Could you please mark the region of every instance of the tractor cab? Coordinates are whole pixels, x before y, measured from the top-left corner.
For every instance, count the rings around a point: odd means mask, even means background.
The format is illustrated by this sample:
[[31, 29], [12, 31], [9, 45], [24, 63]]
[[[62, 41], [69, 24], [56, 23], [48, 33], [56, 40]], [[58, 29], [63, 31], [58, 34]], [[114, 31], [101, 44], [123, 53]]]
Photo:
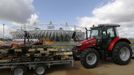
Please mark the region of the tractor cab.
[[91, 35], [90, 33], [90, 38], [103, 38], [101, 39], [109, 38], [113, 38], [117, 36], [116, 27], [119, 27], [119, 25], [100, 25], [97, 27], [93, 27], [95, 26], [91, 27], [91, 31], [90, 29], [91, 33], [90, 31]]
[[90, 36], [90, 40], [91, 38], [95, 38], [96, 40], [96, 45], [97, 45], [102, 48], [105, 49], [107, 48], [109, 44], [114, 38], [118, 37], [118, 32], [117, 34], [116, 28], [120, 26], [121, 25], [110, 25], [100, 24], [99, 26], [95, 27], [96, 26], [91, 27], [90, 34], [89, 38]]

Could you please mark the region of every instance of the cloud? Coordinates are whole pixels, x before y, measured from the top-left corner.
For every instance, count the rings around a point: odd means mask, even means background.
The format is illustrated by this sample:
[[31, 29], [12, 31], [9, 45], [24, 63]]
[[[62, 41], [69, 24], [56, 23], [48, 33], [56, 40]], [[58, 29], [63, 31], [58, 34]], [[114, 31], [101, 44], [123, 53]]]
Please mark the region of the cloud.
[[21, 27], [25, 27], [22, 25], [26, 25], [26, 24], [31, 26], [37, 23], [38, 21], [38, 16], [34, 7], [33, 2], [35, 0], [0, 0], [0, 37], [2, 37], [3, 33], [3, 29], [2, 31], [3, 27], [3, 22], [4, 20], [5, 28], [5, 36], [10, 36], [10, 32], [21, 28]]
[[121, 36], [126, 37], [134, 37], [134, 24], [133, 26], [134, 22], [134, 9], [133, 4], [134, 6], [134, 1], [132, 0], [113, 0], [109, 1], [106, 5], [105, 3], [103, 6], [96, 8], [92, 11], [93, 16], [89, 17], [88, 16], [82, 17], [79, 18], [79, 24], [82, 26], [90, 26], [94, 24], [109, 23], [120, 24], [121, 26], [120, 30], [119, 32]]
[[39, 18], [37, 14], [33, 14], [32, 13], [31, 18], [28, 19], [28, 23], [31, 25], [36, 25], [38, 22], [38, 18]]
[[2, 20], [14, 22], [23, 24], [28, 22], [28, 19], [33, 18], [31, 15], [35, 15], [36, 12], [35, 11], [33, 4], [33, 0], [0, 0], [0, 20]]

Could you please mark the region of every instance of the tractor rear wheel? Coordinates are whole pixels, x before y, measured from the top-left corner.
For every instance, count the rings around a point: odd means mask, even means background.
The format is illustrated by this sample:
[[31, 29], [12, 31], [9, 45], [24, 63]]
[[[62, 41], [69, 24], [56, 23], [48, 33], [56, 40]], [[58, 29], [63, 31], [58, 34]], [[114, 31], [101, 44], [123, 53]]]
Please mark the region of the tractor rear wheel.
[[92, 48], [90, 48], [86, 50], [81, 54], [81, 56], [80, 60], [82, 65], [86, 68], [93, 68], [97, 66], [100, 58], [98, 51]]
[[131, 48], [128, 43], [124, 42], [120, 42], [116, 44], [113, 50], [112, 55], [113, 62], [120, 65], [125, 65], [129, 63], [131, 59], [132, 55], [132, 51]]

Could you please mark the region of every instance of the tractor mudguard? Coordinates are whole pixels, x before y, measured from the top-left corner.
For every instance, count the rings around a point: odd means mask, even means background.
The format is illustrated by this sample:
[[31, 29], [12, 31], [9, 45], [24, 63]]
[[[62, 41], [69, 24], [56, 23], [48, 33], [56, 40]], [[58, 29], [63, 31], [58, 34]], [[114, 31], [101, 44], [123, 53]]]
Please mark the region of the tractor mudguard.
[[115, 45], [119, 42], [126, 42], [130, 44], [131, 43], [128, 39], [124, 38], [115, 37], [110, 43], [107, 50], [110, 51], [112, 51]]

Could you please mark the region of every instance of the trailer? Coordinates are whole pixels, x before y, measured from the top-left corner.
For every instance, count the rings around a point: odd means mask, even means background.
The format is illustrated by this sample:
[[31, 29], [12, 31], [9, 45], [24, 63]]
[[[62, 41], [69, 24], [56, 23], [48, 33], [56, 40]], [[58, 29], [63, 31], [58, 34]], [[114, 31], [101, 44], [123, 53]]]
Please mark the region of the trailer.
[[73, 66], [74, 60], [73, 61], [72, 51], [73, 45], [69, 44], [70, 45], [60, 44], [55, 44], [53, 45], [30, 45], [32, 46], [28, 45], [28, 46], [26, 45], [23, 47], [16, 49], [18, 48], [14, 49], [8, 48], [7, 47], [3, 48], [0, 49], [0, 69], [9, 68], [11, 69], [12, 73], [12, 75], [26, 75], [27, 71], [30, 70], [34, 70], [35, 74], [38, 75], [44, 75], [46, 73], [46, 69], [50, 68], [53, 65], [68, 64]]

